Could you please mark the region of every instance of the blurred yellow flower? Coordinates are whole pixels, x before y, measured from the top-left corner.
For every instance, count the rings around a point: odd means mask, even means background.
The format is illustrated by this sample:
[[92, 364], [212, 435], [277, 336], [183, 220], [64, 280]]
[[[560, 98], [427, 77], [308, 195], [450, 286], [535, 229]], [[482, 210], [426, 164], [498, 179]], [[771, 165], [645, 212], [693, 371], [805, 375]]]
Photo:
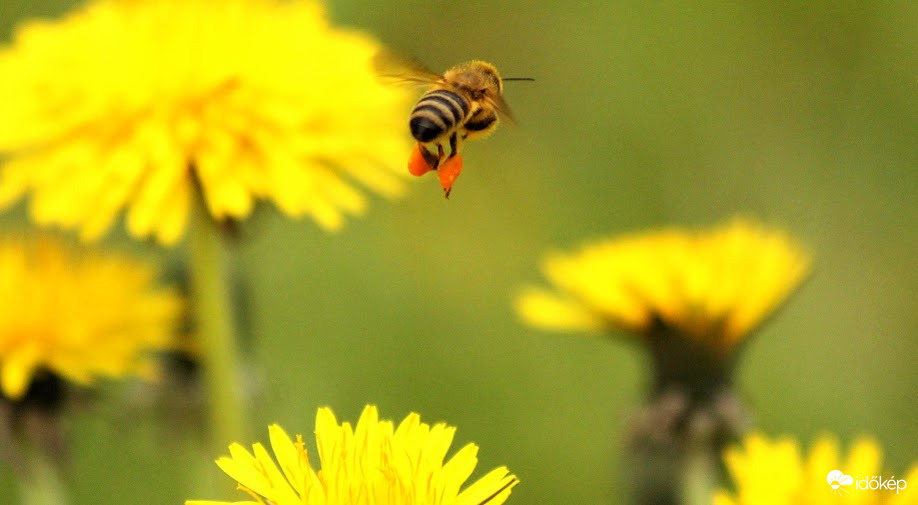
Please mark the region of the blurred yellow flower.
[[[354, 430], [347, 421], [339, 425], [330, 408], [318, 409], [315, 432], [321, 469], [316, 471], [311, 467], [301, 435], [294, 441], [277, 425], [269, 426], [269, 436], [276, 463], [262, 444], [254, 443], [252, 454], [237, 442], [230, 446], [230, 457], [222, 457], [216, 461], [222, 470], [239, 483], [239, 487], [256, 501], [250, 503], [281, 505], [415, 505], [498, 505], [504, 502], [519, 480], [504, 467], [496, 468], [460, 492], [460, 488], [477, 466], [477, 445], [468, 444], [443, 463], [456, 429], [441, 423], [431, 426], [421, 422], [417, 414], [411, 413], [395, 429], [391, 421], [379, 421], [376, 407], [366, 406]], [[230, 502], [200, 501], [187, 501], [185, 505], [225, 504]]]
[[[725, 451], [724, 459], [736, 492], [718, 491], [714, 498], [713, 505], [831, 505], [842, 504], [865, 505], [895, 505], [918, 504], [918, 492], [908, 488], [918, 483], [918, 463], [914, 463], [906, 476], [883, 475], [881, 447], [871, 438], [862, 438], [854, 443], [846, 456], [840, 455], [838, 441], [831, 437], [822, 435], [811, 447], [808, 455], [803, 455], [796, 441], [786, 437], [770, 440], [760, 434], [749, 434], [740, 445]], [[884, 481], [891, 479], [903, 481], [909, 485], [902, 489], [878, 489], [879, 483], [871, 488], [870, 479], [878, 483], [882, 476]], [[843, 479], [840, 484], [835, 475]]]
[[12, 45], [0, 49], [0, 93], [5, 107], [0, 118], [0, 152], [11, 157], [0, 170], [0, 208], [31, 194], [30, 214], [37, 223], [79, 230], [83, 239], [93, 239], [106, 232], [124, 209], [128, 231], [135, 237], [155, 236], [162, 243], [173, 244], [182, 237], [192, 201], [200, 191], [214, 219], [245, 218], [258, 200], [269, 200], [290, 216], [308, 215], [325, 229], [339, 229], [346, 214], [364, 211], [366, 197], [351, 184], [355, 181], [389, 197], [401, 192], [402, 161], [410, 149], [405, 133], [406, 91], [378, 84], [370, 62], [380, 46], [364, 34], [331, 27], [318, 1], [240, 0], [141, 0], [119, 1], [94, 0], [59, 21], [27, 21], [17, 27]]
[[100, 377], [138, 376], [149, 379], [155, 377], [156, 367], [149, 353], [173, 347], [182, 312], [182, 300], [175, 291], [155, 286], [155, 270], [151, 265], [109, 253], [76, 251], [49, 237], [34, 238], [0, 238], [0, 388], [4, 395], [15, 400], [22, 397], [37, 372], [46, 370], [80, 384], [90, 384]]
[[548, 329], [571, 330], [618, 328], [645, 334], [662, 325], [714, 349], [729, 350], [779, 306], [807, 275], [811, 258], [783, 232], [766, 229], [747, 219], [738, 218], [710, 231], [668, 229], [624, 236], [586, 244], [578, 252], [550, 254], [543, 264], [544, 273], [558, 291], [532, 287], [516, 298], [516, 310], [528, 324]]

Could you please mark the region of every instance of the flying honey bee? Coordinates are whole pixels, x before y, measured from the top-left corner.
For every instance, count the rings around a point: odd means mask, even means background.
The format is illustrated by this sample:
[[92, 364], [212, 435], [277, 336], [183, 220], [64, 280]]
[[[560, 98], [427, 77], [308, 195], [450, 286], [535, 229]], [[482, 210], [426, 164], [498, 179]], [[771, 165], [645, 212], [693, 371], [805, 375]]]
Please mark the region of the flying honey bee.
[[[440, 75], [413, 61], [400, 58], [388, 53], [382, 53], [375, 58], [377, 69], [385, 77], [405, 82], [429, 85], [429, 90], [419, 99], [410, 116], [409, 123], [410, 132], [417, 142], [409, 158], [408, 167], [411, 174], [419, 177], [430, 171], [436, 171], [447, 199], [450, 194], [452, 186], [462, 169], [462, 158], [459, 152], [460, 142], [469, 139], [481, 138], [493, 132], [498, 123], [500, 114], [513, 123], [513, 115], [502, 94], [504, 81], [533, 81], [533, 78], [501, 78], [496, 68], [492, 64], [477, 60], [454, 66]], [[450, 152], [445, 154], [444, 143], [449, 143]], [[427, 145], [436, 146], [436, 152], [432, 151]]]

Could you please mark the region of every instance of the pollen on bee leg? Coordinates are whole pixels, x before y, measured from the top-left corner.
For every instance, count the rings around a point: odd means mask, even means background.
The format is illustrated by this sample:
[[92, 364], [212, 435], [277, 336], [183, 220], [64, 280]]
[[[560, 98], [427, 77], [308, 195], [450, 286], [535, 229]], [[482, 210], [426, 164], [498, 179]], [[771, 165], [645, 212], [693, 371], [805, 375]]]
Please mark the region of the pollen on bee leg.
[[463, 163], [461, 154], [457, 154], [449, 159], [436, 171], [444, 191], [444, 196], [448, 199], [453, 184], [461, 172]]
[[416, 144], [410, 155], [408, 163], [408, 169], [411, 174], [417, 176], [421, 176], [434, 169], [434, 168], [428, 160], [428, 156], [426, 156], [422, 149], [427, 150], [420, 145], [422, 144]]

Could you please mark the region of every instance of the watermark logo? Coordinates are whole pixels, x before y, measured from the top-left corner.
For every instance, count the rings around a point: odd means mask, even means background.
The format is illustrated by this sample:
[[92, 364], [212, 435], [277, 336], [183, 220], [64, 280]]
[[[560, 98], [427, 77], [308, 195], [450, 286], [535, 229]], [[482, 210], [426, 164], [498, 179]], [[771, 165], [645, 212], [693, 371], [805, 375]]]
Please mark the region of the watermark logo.
[[839, 470], [833, 470], [828, 473], [826, 478], [833, 494], [840, 495], [849, 492], [845, 487], [851, 486], [857, 490], [886, 490], [890, 491], [895, 490], [896, 494], [907, 488], [907, 482], [903, 479], [896, 479], [894, 476], [888, 479], [881, 476], [852, 477]]
[[852, 477], [850, 475], [846, 475], [839, 470], [831, 470], [827, 476], [827, 481], [832, 490], [833, 494], [840, 495], [849, 492], [841, 486], [848, 486], [852, 485], [853, 481]]

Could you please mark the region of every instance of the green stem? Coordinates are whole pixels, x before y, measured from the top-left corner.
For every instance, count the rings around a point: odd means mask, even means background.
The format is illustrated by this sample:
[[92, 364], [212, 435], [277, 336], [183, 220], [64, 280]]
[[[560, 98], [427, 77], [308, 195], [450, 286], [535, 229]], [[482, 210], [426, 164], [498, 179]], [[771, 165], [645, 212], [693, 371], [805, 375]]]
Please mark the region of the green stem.
[[639, 447], [634, 449], [632, 455], [632, 468], [629, 477], [635, 487], [633, 502], [642, 505], [710, 505], [720, 479], [720, 473], [717, 456], [719, 447], [710, 445], [713, 441], [697, 441], [682, 439], [662, 442], [644, 438], [639, 443]]
[[196, 333], [201, 345], [201, 357], [208, 404], [211, 433], [217, 454], [223, 454], [230, 443], [236, 441], [244, 442], [241, 438], [246, 436], [244, 407], [238, 381], [239, 360], [235, 339], [226, 269], [227, 260], [220, 232], [199, 198], [189, 236], [190, 272]]
[[689, 505], [708, 505], [712, 503], [713, 495], [718, 483], [719, 472], [714, 448], [704, 446], [696, 443], [694, 448], [688, 448], [683, 464], [681, 484], [682, 488], [682, 503]]
[[58, 468], [35, 447], [31, 447], [24, 451], [26, 463], [25, 474], [19, 479], [20, 485], [21, 503], [25, 505], [64, 505], [68, 503], [66, 488], [62, 479]]

